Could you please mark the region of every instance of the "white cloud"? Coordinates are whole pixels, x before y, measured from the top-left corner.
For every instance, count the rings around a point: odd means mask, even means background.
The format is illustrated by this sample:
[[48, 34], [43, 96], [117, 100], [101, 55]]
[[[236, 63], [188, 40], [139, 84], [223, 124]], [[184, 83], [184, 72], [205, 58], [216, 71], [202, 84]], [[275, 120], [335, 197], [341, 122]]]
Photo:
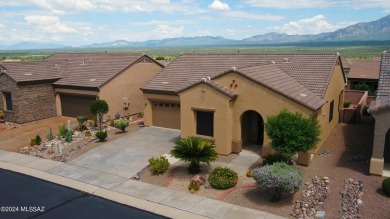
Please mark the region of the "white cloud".
[[47, 32], [54, 33], [58, 32], [65, 33], [72, 33], [77, 32], [76, 30], [72, 28], [65, 24], [61, 23], [58, 17], [56, 16], [46, 16], [32, 15], [28, 15], [24, 17], [28, 24], [32, 24], [37, 25], [37, 28]]
[[286, 33], [291, 35], [300, 34], [315, 34], [334, 31], [338, 29], [343, 28], [356, 23], [357, 22], [343, 22], [335, 24], [331, 24], [327, 21], [325, 16], [321, 15], [318, 15], [313, 17], [289, 22], [281, 26], [277, 26], [269, 28], [270, 29], [280, 32]]
[[155, 38], [171, 38], [183, 36], [184, 30], [184, 26], [181, 26], [178, 28], [171, 27], [167, 25], [163, 24], [162, 25], [158, 25], [152, 32], [153, 33]]
[[230, 8], [228, 4], [226, 3], [224, 3], [218, 0], [214, 0], [208, 7], [213, 9], [220, 10], [230, 10]]
[[282, 16], [268, 15], [251, 13], [243, 11], [239, 11], [238, 10], [234, 11], [224, 12], [224, 16], [225, 15], [228, 17], [241, 18], [245, 19], [262, 20], [275, 21], [282, 20], [283, 18]]
[[290, 0], [276, 0], [278, 1], [270, 0], [244, 0], [244, 3], [250, 6], [254, 7], [269, 8], [286, 9], [309, 8], [328, 8], [332, 7], [360, 9], [371, 8], [382, 8], [386, 11], [390, 10], [390, 0], [294, 0], [293, 2]]
[[148, 26], [165, 25], [180, 25], [189, 24], [193, 24], [196, 22], [193, 20], [152, 20], [148, 21], [136, 22], [132, 22], [129, 24], [136, 26]]

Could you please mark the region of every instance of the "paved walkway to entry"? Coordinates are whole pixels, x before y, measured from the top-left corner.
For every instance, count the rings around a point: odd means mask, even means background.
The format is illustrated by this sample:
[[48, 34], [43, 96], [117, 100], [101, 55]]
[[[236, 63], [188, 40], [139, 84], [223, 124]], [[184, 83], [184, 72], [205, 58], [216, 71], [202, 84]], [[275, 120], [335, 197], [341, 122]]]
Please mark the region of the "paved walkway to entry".
[[[152, 156], [159, 156], [169, 152], [180, 135], [178, 130], [150, 127], [122, 137], [92, 150], [68, 163], [64, 163], [47, 160], [16, 153], [0, 151], [0, 168], [7, 169], [51, 181], [115, 201], [126, 204], [165, 216], [176, 218], [266, 218], [283, 218], [272, 214], [251, 209], [203, 197], [157, 186], [129, 179], [148, 164], [148, 158]], [[241, 159], [235, 162], [246, 162]]]

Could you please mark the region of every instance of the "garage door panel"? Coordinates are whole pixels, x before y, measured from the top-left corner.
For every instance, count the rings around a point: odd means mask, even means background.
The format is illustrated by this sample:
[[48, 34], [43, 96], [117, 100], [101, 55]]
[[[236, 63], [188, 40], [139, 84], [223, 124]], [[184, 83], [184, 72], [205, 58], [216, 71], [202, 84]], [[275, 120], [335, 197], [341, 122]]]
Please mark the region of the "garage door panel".
[[180, 129], [180, 107], [179, 103], [153, 103], [152, 112], [153, 110], [153, 125], [155, 126], [168, 128], [175, 129]]
[[76, 117], [80, 115], [86, 115], [91, 119], [93, 115], [92, 115], [90, 111], [90, 107], [93, 101], [96, 100], [96, 97], [90, 96], [81, 96], [67, 95], [61, 94], [61, 99], [62, 115], [65, 116], [72, 117]]

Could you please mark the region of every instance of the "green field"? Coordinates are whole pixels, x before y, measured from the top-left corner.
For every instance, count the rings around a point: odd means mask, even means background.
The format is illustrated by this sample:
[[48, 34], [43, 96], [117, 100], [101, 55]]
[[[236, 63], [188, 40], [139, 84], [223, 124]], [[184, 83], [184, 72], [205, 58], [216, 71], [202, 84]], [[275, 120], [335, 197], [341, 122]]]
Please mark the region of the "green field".
[[284, 53], [288, 54], [293, 53], [334, 53], [339, 52], [342, 58], [358, 60], [369, 60], [373, 57], [381, 56], [382, 52], [386, 50], [390, 52], [390, 42], [386, 45], [363, 46], [347, 45], [325, 45], [315, 46], [311, 45], [281, 46], [225, 46], [203, 47], [170, 47], [148, 48], [136, 48], [110, 49], [106, 48], [102, 49], [78, 49], [34, 50], [18, 50], [0, 51], [0, 61], [7, 60], [20, 60], [24, 61], [29, 60], [40, 60], [49, 55], [54, 53], [67, 52], [130, 52], [145, 53], [153, 57], [162, 56], [169, 59], [173, 59], [183, 53]]

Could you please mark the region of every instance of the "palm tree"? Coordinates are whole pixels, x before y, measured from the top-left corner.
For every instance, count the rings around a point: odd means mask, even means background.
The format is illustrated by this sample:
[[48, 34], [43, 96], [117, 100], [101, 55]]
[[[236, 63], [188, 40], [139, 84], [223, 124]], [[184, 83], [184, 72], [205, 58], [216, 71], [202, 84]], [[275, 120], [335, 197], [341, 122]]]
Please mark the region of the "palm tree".
[[196, 173], [200, 172], [200, 162], [204, 162], [210, 165], [210, 163], [216, 160], [218, 155], [214, 149], [215, 145], [213, 141], [206, 140], [199, 137], [189, 137], [187, 138], [183, 138], [176, 142], [176, 145], [171, 151], [172, 156], [182, 161], [190, 163], [188, 169], [192, 173]]

